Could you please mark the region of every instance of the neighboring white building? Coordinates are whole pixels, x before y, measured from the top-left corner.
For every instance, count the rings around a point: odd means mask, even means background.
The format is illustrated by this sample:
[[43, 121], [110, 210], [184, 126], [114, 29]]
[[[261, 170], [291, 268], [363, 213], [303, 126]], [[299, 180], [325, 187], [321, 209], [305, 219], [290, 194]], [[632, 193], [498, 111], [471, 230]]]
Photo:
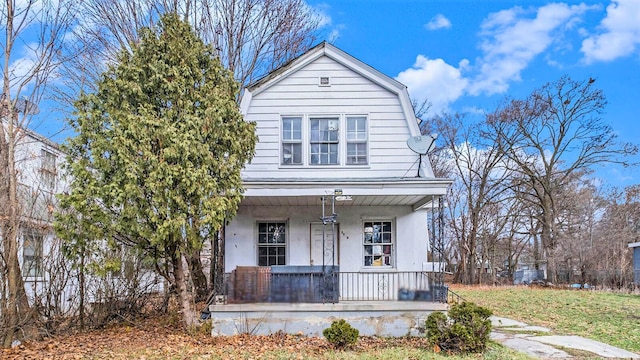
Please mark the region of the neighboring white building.
[[58, 145], [34, 132], [27, 130], [20, 129], [18, 135], [18, 141], [15, 149], [17, 174], [19, 187], [18, 188], [22, 215], [20, 236], [23, 243], [21, 249], [21, 258], [23, 275], [27, 281], [39, 281], [43, 275], [43, 264], [46, 254], [50, 253], [50, 247], [54, 237], [52, 225], [57, 204], [56, 195], [65, 190], [67, 186], [61, 173], [61, 169], [65, 159]]
[[[365, 64], [328, 43], [321, 43], [304, 54], [245, 89], [241, 104], [241, 110], [247, 121], [255, 122], [258, 139], [255, 156], [241, 173], [246, 191], [237, 213], [225, 230], [225, 268], [228, 273], [240, 266], [297, 266], [300, 270], [312, 266], [338, 265], [342, 277], [340, 297], [345, 300], [348, 293], [354, 297], [352, 286], [346, 284], [344, 274], [353, 274], [361, 281], [381, 283], [371, 277], [360, 278], [357, 274], [419, 272], [433, 267], [428, 264], [428, 216], [433, 200], [445, 195], [451, 180], [435, 178], [427, 157], [419, 155], [408, 147], [407, 139], [422, 135], [405, 86]], [[331, 218], [333, 205], [338, 216]]]
[[[18, 193], [20, 224], [18, 236], [19, 247], [18, 256], [26, 286], [27, 294], [32, 298], [36, 296], [42, 296], [45, 290], [54, 288], [57, 298], [48, 300], [65, 304], [74, 292], [70, 286], [73, 281], [66, 276], [64, 285], [57, 283], [63, 275], [58, 265], [63, 264], [53, 229], [54, 212], [57, 207], [56, 195], [65, 190], [67, 186], [61, 171], [65, 159], [64, 155], [57, 144], [30, 130], [19, 128], [14, 128], [16, 141], [15, 146], [15, 162], [18, 184]], [[1, 125], [8, 129], [7, 121], [3, 121]]]
[[[56, 143], [31, 130], [19, 128], [16, 133], [15, 159], [18, 181], [18, 194], [20, 206], [20, 228], [18, 236], [18, 257], [25, 285], [25, 289], [31, 304], [40, 307], [44, 315], [57, 315], [73, 313], [79, 306], [79, 286], [78, 271], [68, 259], [63, 256], [62, 242], [56, 235], [53, 226], [55, 212], [59, 210], [56, 196], [68, 190], [68, 180], [64, 173], [66, 155]], [[87, 274], [85, 281], [85, 306], [88, 307], [97, 302], [107, 302], [126, 293], [128, 281], [127, 263], [122, 264], [122, 271], [113, 273], [103, 278]], [[137, 274], [139, 288], [151, 291], [162, 291], [162, 284], [157, 274], [148, 272]]]

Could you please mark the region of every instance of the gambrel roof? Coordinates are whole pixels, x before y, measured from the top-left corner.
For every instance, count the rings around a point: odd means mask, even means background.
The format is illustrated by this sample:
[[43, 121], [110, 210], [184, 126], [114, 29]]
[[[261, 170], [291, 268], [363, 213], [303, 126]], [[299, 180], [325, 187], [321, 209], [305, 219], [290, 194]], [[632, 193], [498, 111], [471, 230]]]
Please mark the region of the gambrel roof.
[[391, 92], [397, 95], [400, 101], [403, 113], [408, 122], [408, 126], [412, 136], [419, 136], [420, 132], [417, 119], [411, 103], [407, 89], [405, 85], [379, 71], [332, 45], [326, 42], [322, 42], [286, 64], [254, 82], [246, 87], [240, 105], [242, 113], [246, 115], [253, 96], [255, 96], [266, 90], [321, 57], [326, 56], [340, 64], [348, 68], [374, 83]]

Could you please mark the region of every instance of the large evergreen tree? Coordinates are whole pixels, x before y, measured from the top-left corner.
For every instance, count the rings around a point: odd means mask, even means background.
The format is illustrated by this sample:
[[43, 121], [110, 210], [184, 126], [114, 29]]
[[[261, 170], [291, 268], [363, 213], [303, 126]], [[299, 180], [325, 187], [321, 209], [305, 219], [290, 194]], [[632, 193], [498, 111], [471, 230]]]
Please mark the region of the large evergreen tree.
[[256, 141], [254, 125], [243, 120], [236, 102], [239, 88], [231, 73], [223, 68], [213, 49], [203, 44], [188, 24], [182, 21], [174, 13], [162, 17], [156, 28], [142, 28], [139, 43], [132, 45], [131, 51], [122, 51], [116, 64], [112, 65], [99, 82], [95, 93], [82, 95], [75, 105], [75, 117], [69, 121], [77, 135], [67, 143], [72, 190], [61, 199], [64, 210], [56, 222], [59, 235], [71, 244], [80, 244], [86, 248], [86, 240], [136, 247], [155, 259], [159, 271], [177, 291], [186, 326], [195, 323], [193, 290], [187, 285], [196, 276], [187, 265], [206, 240], [222, 226], [226, 218], [235, 214], [242, 195], [240, 170], [253, 155]]

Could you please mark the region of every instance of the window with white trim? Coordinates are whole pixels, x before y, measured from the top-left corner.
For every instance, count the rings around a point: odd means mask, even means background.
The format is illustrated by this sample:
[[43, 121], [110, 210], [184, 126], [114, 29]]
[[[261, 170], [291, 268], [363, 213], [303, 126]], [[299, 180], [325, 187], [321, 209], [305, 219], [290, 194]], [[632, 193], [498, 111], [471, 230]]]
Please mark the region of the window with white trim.
[[364, 165], [368, 164], [367, 147], [367, 118], [364, 116], [347, 116], [346, 121], [347, 125], [346, 138], [347, 147], [346, 162], [347, 165]]
[[282, 143], [282, 155], [281, 163], [284, 165], [298, 165], [302, 164], [302, 117], [282, 117], [282, 135], [281, 139]]
[[31, 228], [26, 228], [23, 232], [23, 258], [22, 269], [24, 277], [38, 277], [42, 276], [43, 250], [43, 237], [41, 233], [35, 229]]
[[41, 156], [40, 177], [43, 190], [54, 191], [56, 187], [57, 170], [56, 167], [56, 155], [52, 152], [46, 150], [41, 148]]
[[392, 266], [393, 243], [392, 222], [390, 221], [365, 221], [363, 224], [363, 231], [364, 237], [363, 241], [364, 251], [364, 266], [369, 266], [373, 267], [380, 266]]
[[335, 165], [339, 164], [339, 140], [340, 136], [339, 127], [340, 122], [338, 117], [331, 117], [327, 118], [310, 118], [310, 165]]
[[258, 266], [286, 265], [286, 222], [258, 222]]

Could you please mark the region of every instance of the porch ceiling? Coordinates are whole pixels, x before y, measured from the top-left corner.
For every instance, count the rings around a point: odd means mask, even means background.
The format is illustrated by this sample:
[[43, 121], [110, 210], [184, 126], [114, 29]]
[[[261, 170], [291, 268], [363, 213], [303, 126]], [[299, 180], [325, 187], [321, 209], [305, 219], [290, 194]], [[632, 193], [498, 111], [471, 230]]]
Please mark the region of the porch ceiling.
[[416, 210], [429, 205], [434, 198], [440, 195], [444, 195], [451, 181], [447, 179], [401, 178], [370, 178], [365, 179], [253, 179], [244, 181], [245, 193], [241, 206], [321, 206], [323, 196], [329, 199], [339, 190], [341, 194], [350, 197], [350, 201], [336, 201], [336, 206], [411, 206]]
[[[336, 201], [336, 207], [347, 206], [390, 206], [413, 205], [421, 201], [425, 197], [418, 195], [386, 195], [382, 196], [370, 195], [361, 195], [357, 196], [351, 196], [352, 201]], [[242, 202], [242, 206], [322, 206], [321, 196], [246, 196]]]

